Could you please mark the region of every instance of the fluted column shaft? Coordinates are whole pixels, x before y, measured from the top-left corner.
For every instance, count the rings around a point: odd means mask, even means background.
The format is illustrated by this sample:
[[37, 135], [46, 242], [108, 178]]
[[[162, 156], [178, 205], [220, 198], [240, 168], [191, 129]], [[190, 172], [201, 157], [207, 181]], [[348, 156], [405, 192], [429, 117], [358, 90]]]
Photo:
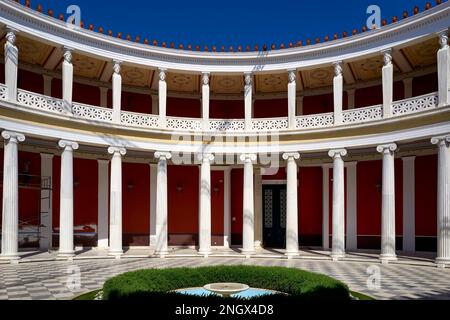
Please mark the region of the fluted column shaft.
[[331, 150], [328, 155], [333, 158], [333, 192], [332, 215], [332, 250], [331, 254], [332, 258], [336, 260], [345, 256], [345, 201], [344, 197], [345, 193], [344, 178], [344, 161], [342, 157], [347, 156], [347, 152], [344, 148], [339, 150]]
[[439, 100], [438, 107], [442, 107], [450, 104], [450, 48], [448, 44], [448, 30], [444, 30], [446, 31], [440, 33], [439, 36], [440, 49], [438, 50], [437, 59], [438, 82]]
[[112, 88], [113, 110], [113, 120], [116, 124], [121, 122], [121, 99], [122, 87], [121, 66], [121, 62], [117, 61], [113, 61], [113, 69], [114, 71], [112, 77]]
[[397, 148], [397, 144], [389, 144], [385, 145], [377, 146], [377, 151], [383, 155], [382, 184], [382, 209], [381, 252], [380, 259], [383, 261], [396, 260], [396, 244], [395, 221], [395, 182], [394, 153]]
[[252, 126], [252, 120], [253, 98], [253, 76], [251, 73], [247, 73], [244, 75], [245, 85], [244, 91], [245, 119], [245, 129], [247, 130], [251, 130]]
[[167, 152], [155, 152], [155, 158], [158, 159], [157, 176], [157, 188], [156, 211], [156, 235], [157, 237], [156, 242], [155, 253], [163, 257], [168, 254], [168, 210], [167, 179], [167, 161], [171, 159], [171, 154]]
[[201, 163], [200, 186], [200, 199], [199, 222], [199, 253], [205, 255], [211, 254], [211, 166], [211, 162], [214, 161], [214, 156], [211, 154], [202, 154], [198, 156]]
[[59, 251], [58, 255], [61, 257], [70, 257], [74, 255], [74, 235], [73, 231], [74, 225], [73, 202], [73, 151], [78, 149], [78, 143], [70, 141], [61, 140], [58, 144], [60, 148], [64, 148], [61, 155], [61, 168], [60, 201], [60, 221], [59, 244]]
[[243, 198], [243, 246], [242, 253], [247, 255], [255, 252], [254, 241], [254, 192], [253, 169], [253, 163], [257, 158], [255, 154], [243, 154], [240, 158], [244, 163], [244, 175]]
[[432, 139], [432, 143], [438, 146], [438, 167], [437, 210], [437, 221], [438, 225], [437, 240], [437, 255], [436, 262], [439, 266], [446, 265], [450, 265], [450, 136], [446, 136], [442, 137], [437, 137]]
[[382, 69], [382, 78], [383, 100], [383, 117], [386, 118], [392, 117], [393, 90], [393, 73], [394, 69], [392, 61], [392, 49], [387, 50], [382, 52], [384, 60], [384, 65]]
[[334, 122], [336, 126], [342, 123], [343, 96], [343, 86], [342, 61], [338, 61], [333, 64], [334, 68], [335, 74], [333, 81], [334, 106]]
[[5, 84], [7, 88], [6, 94], [6, 98], [11, 101], [16, 101], [17, 97], [17, 89], [18, 69], [18, 65], [19, 61], [18, 56], [19, 52], [16, 43], [16, 30], [11, 28], [7, 28], [6, 41], [4, 46], [5, 64]]
[[293, 130], [296, 126], [296, 70], [289, 70], [288, 73], [288, 118], [289, 128]]
[[109, 255], [119, 257], [123, 254], [122, 239], [122, 158], [126, 153], [126, 149], [121, 147], [108, 147], [108, 153], [112, 154], [110, 174], [111, 175], [110, 182], [110, 224]]
[[73, 74], [72, 53], [72, 49], [68, 48], [64, 48], [64, 59], [62, 65], [62, 94], [64, 106], [65, 113], [72, 113], [73, 86]]
[[159, 111], [159, 118], [160, 126], [163, 128], [167, 127], [166, 126], [166, 115], [167, 93], [166, 72], [166, 70], [164, 69], [159, 69], [159, 82], [158, 89], [159, 105], [158, 103]]
[[297, 172], [298, 168], [297, 165], [296, 160], [300, 159], [300, 153], [287, 153], [283, 155], [283, 159], [287, 161], [287, 192], [286, 215], [286, 255], [291, 256], [298, 255], [299, 242], [298, 241], [298, 193]]
[[18, 259], [18, 238], [19, 216], [18, 181], [18, 143], [25, 141], [25, 136], [19, 133], [3, 131], [2, 136], [4, 140], [4, 158], [3, 181], [3, 199], [2, 224], [1, 258], [13, 260]]

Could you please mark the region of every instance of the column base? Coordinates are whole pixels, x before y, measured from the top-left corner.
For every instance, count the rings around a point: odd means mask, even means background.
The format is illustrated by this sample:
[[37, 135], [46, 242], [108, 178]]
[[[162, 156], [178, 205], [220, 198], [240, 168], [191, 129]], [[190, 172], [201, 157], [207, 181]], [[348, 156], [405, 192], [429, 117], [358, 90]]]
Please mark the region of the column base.
[[0, 254], [0, 261], [9, 261], [13, 264], [18, 263], [18, 262], [21, 258], [18, 254], [14, 254], [8, 255], [9, 254], [3, 255], [5, 254]]
[[212, 254], [212, 250], [208, 249], [210, 250], [206, 249], [199, 249], [198, 252], [198, 254], [204, 256], [206, 258], [210, 255]]
[[346, 256], [345, 252], [341, 253], [343, 252], [332, 252], [330, 255], [330, 256], [333, 261], [337, 261], [342, 260]]
[[252, 258], [250, 257], [256, 253], [256, 251], [254, 250], [242, 249], [241, 252], [242, 255], [245, 255], [246, 258]]
[[116, 259], [120, 259], [123, 254], [124, 254], [123, 250], [110, 250], [108, 253], [109, 256], [112, 256], [116, 258]]
[[285, 253], [285, 256], [289, 259], [291, 259], [300, 255], [301, 254], [297, 251], [289, 251]]
[[57, 258], [64, 259], [68, 259], [68, 260], [72, 259], [75, 255], [75, 251], [58, 251]]
[[262, 242], [259, 240], [255, 241], [254, 244], [255, 250], [262, 249]]
[[155, 251], [154, 255], [160, 258], [165, 258], [169, 255], [169, 251], [167, 250], [161, 250], [159, 251]]
[[438, 268], [443, 268], [450, 267], [450, 258], [436, 258], [435, 262]]
[[396, 255], [394, 254], [381, 254], [379, 258], [380, 259], [382, 264], [389, 264], [389, 262], [396, 261], [398, 260]]

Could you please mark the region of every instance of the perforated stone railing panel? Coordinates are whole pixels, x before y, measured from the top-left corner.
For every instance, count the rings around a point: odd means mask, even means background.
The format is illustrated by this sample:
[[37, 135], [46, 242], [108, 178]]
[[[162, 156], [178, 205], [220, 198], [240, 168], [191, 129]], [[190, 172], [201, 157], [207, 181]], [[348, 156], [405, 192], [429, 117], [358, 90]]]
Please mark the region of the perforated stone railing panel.
[[2, 84], [0, 84], [0, 98], [1, 100], [5, 100], [6, 98], [6, 86]]
[[362, 108], [358, 108], [350, 110], [343, 111], [343, 123], [346, 124], [357, 123], [361, 123], [370, 121], [374, 121], [382, 119], [383, 115], [383, 109], [381, 104], [377, 106], [373, 106]]
[[243, 120], [231, 120], [226, 119], [222, 120], [210, 120], [209, 123], [209, 130], [211, 131], [226, 132], [230, 131], [231, 132], [235, 132], [244, 131], [245, 129], [245, 121]]
[[58, 113], [64, 113], [64, 108], [62, 100], [30, 92], [23, 90], [18, 90], [18, 95], [17, 97], [18, 103], [22, 104], [22, 105], [36, 109]]
[[179, 118], [172, 117], [168, 117], [166, 121], [166, 128], [169, 129], [187, 131], [202, 131], [203, 129], [203, 123], [201, 119]]
[[74, 116], [88, 120], [95, 121], [108, 122], [112, 122], [113, 118], [113, 111], [110, 109], [99, 107], [92, 106], [78, 103], [74, 103], [72, 108], [72, 112]]
[[273, 119], [253, 119], [252, 122], [252, 130], [257, 131], [267, 131], [284, 130], [288, 129], [288, 119], [286, 118], [277, 118]]
[[142, 127], [151, 128], [158, 128], [159, 126], [159, 117], [155, 115], [141, 114], [140, 113], [126, 112], [122, 111], [124, 112], [121, 112], [121, 124], [127, 125], [130, 126]]
[[434, 93], [403, 100], [393, 103], [393, 116], [399, 116], [419, 112], [431, 109], [436, 108], [438, 104], [438, 97], [437, 93]]
[[334, 125], [334, 114], [332, 113], [323, 113], [325, 114], [320, 114], [303, 116], [297, 117], [296, 122], [297, 128], [299, 129], [316, 128], [329, 127]]

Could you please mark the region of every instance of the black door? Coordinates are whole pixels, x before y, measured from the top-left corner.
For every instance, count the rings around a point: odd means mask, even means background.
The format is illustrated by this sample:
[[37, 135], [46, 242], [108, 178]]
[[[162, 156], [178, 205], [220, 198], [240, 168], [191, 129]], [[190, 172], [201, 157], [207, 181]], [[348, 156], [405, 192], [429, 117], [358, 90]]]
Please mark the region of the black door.
[[286, 230], [286, 185], [263, 185], [263, 213], [264, 217], [263, 226], [264, 226], [263, 237], [264, 246], [270, 248], [285, 248]]

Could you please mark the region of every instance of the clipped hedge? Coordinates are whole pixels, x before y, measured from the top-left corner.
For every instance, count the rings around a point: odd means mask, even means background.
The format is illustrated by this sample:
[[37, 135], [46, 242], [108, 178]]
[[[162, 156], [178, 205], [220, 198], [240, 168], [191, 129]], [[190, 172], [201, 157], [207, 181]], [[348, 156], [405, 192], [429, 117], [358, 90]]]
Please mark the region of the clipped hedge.
[[[209, 267], [161, 269], [149, 269], [130, 272], [117, 276], [106, 281], [103, 287], [103, 299], [107, 300], [140, 299], [147, 299], [170, 300], [180, 298], [180, 294], [169, 291], [185, 288], [202, 287], [208, 283], [227, 282], [235, 282], [247, 284], [251, 287], [267, 289], [282, 292], [288, 295], [276, 295], [251, 298], [250, 301], [259, 301], [279, 299], [283, 300], [290, 299], [321, 299], [346, 300], [350, 299], [349, 288], [343, 283], [327, 276], [297, 269], [280, 267], [238, 266], [213, 266]], [[183, 299], [208, 301], [213, 302], [224, 298], [215, 296], [203, 297], [183, 296]]]

